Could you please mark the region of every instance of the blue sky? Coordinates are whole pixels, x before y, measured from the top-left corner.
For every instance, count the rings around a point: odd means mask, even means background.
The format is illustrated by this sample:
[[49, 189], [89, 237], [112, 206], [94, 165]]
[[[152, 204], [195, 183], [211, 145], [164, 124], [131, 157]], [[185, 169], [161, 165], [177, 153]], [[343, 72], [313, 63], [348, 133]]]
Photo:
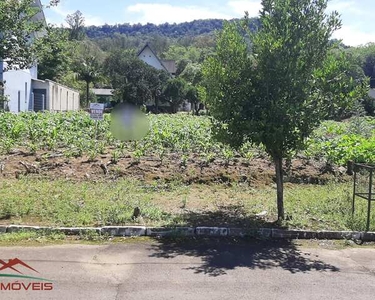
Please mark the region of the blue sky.
[[[178, 1], [166, 0], [78, 0], [61, 0], [60, 6], [54, 8], [45, 10], [48, 23], [63, 24], [66, 15], [78, 10], [82, 12], [86, 20], [86, 25], [95, 25], [123, 23], [150, 23], [159, 24], [169, 22], [169, 23], [191, 21], [196, 19], [219, 18], [229, 19], [243, 16], [245, 11], [249, 12], [250, 16], [257, 16], [260, 9], [260, 0], [182, 0]], [[343, 25], [341, 30], [335, 33], [335, 37], [343, 40], [345, 44], [354, 46], [371, 42], [375, 42], [375, 29], [374, 25], [375, 13], [375, 0], [330, 0], [329, 10], [337, 10], [342, 15]], [[47, 0], [41, 1], [46, 4]]]

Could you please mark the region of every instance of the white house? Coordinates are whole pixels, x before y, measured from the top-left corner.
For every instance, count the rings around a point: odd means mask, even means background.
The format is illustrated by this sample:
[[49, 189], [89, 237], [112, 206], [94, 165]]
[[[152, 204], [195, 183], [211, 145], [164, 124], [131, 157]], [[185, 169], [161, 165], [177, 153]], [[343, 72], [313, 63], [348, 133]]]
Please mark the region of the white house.
[[159, 70], [163, 70], [167, 72], [172, 76], [175, 76], [177, 68], [176, 66], [176, 62], [173, 60], [160, 60], [149, 44], [146, 44], [139, 52], [137, 57], [149, 65]]
[[[7, 67], [6, 58], [0, 60], [0, 81], [4, 82], [4, 94], [9, 100], [6, 107], [0, 107], [0, 109], [6, 108], [12, 112], [34, 111], [47, 110], [55, 111], [78, 110], [79, 108], [79, 93], [76, 91], [51, 81], [44, 81], [38, 80], [38, 71], [37, 64], [27, 69], [15, 70], [6, 70]], [[45, 23], [45, 19], [40, 0], [34, 0], [34, 5], [40, 8], [40, 12], [34, 17], [34, 21], [40, 21]], [[34, 39], [40, 37], [44, 32], [35, 32], [31, 38]]]

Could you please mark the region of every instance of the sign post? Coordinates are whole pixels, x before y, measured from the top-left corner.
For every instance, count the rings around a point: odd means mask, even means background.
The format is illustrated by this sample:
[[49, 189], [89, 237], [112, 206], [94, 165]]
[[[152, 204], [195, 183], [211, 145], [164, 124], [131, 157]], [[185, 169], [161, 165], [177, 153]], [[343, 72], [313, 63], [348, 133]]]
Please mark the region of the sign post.
[[98, 129], [98, 122], [104, 120], [104, 104], [102, 103], [90, 103], [90, 118], [94, 120], [96, 123], [96, 127], [95, 138], [97, 141]]
[[90, 115], [91, 119], [95, 120], [96, 121], [100, 121], [104, 119], [104, 104], [102, 103], [90, 103]]

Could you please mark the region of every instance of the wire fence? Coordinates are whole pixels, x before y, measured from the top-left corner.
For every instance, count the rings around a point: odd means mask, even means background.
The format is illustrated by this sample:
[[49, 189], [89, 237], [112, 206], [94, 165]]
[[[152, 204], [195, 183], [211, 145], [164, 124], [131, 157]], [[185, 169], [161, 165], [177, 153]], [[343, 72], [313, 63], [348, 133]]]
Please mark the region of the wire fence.
[[371, 202], [375, 200], [375, 187], [373, 178], [375, 173], [375, 166], [371, 165], [358, 164], [354, 164], [354, 180], [353, 197], [352, 210], [352, 214], [354, 217], [355, 209], [355, 203], [357, 197], [364, 199], [368, 201], [367, 212], [367, 216], [366, 231], [369, 231], [370, 227], [371, 209]]

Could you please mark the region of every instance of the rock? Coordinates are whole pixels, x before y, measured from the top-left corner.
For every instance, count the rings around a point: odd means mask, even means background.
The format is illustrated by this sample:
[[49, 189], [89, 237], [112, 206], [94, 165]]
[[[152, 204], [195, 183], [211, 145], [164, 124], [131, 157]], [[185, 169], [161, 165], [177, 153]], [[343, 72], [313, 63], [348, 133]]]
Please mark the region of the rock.
[[207, 236], [211, 237], [218, 236], [227, 236], [228, 234], [228, 230], [227, 228], [211, 227], [197, 227], [196, 230], [196, 234], [199, 236]]
[[146, 235], [149, 236], [194, 236], [195, 234], [195, 229], [191, 227], [185, 227], [165, 228], [155, 228], [149, 227], [151, 228], [147, 228]]
[[146, 234], [146, 227], [144, 226], [128, 226], [124, 227], [118, 226], [106, 226], [101, 229], [101, 232], [110, 236], [119, 236], [123, 237], [128, 236], [145, 236]]
[[256, 214], [256, 217], [261, 218], [262, 218], [268, 215], [268, 212], [267, 211], [263, 211], [260, 213]]
[[141, 213], [141, 211], [139, 207], [136, 207], [134, 210], [132, 217], [133, 220], [138, 219], [136, 218], [140, 217]]

